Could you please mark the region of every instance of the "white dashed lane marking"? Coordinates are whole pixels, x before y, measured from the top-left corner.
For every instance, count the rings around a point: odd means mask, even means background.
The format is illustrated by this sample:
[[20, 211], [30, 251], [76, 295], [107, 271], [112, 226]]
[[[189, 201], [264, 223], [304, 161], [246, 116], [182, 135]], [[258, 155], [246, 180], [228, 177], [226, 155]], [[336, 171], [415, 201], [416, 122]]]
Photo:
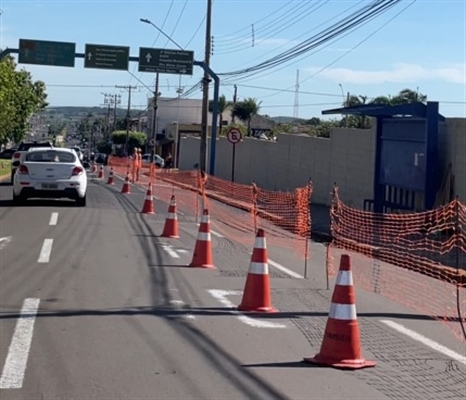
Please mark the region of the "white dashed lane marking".
[[40, 253], [37, 263], [48, 263], [50, 260], [51, 253], [53, 244], [53, 239], [45, 239], [42, 247]]
[[51, 215], [51, 216], [50, 220], [49, 225], [53, 226], [57, 225], [58, 219], [58, 214], [59, 216], [58, 212], [53, 212]]
[[22, 387], [32, 340], [35, 321], [40, 301], [38, 298], [29, 298], [24, 301], [19, 318], [16, 325], [12, 340], [10, 344], [7, 356], [0, 380], [0, 389], [19, 389]]

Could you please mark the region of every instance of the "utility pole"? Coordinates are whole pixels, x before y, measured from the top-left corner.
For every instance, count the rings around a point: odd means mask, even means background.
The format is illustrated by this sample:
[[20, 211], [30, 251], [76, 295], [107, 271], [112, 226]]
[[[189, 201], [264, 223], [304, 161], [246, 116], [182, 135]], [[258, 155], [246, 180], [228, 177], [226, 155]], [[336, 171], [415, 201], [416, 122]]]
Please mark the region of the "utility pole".
[[154, 145], [151, 145], [151, 163], [152, 161], [151, 167], [152, 169], [155, 165], [155, 150], [156, 136], [157, 122], [156, 124], [157, 118], [158, 101], [159, 93], [159, 79], [160, 77], [158, 72], [157, 71], [156, 76], [153, 101], [153, 114], [151, 134], [151, 141]]
[[[237, 86], [235, 83], [234, 88], [233, 105], [233, 111], [235, 107], [237, 102]], [[231, 114], [232, 118], [232, 122], [234, 125], [235, 121], [235, 116], [233, 112]]]
[[118, 88], [127, 89], [129, 93], [128, 100], [127, 112], [126, 121], [126, 133], [125, 150], [126, 156], [129, 156], [129, 146], [128, 148], [129, 142], [129, 134], [130, 120], [131, 100], [132, 89], [133, 90], [137, 89], [137, 86], [116, 86], [116, 88]]
[[[200, 158], [199, 167], [204, 173], [206, 170], [207, 147], [208, 125], [209, 99], [209, 87], [210, 77], [209, 75], [205, 70], [203, 80], [203, 91], [202, 108], [201, 127]], [[212, 0], [207, 0], [206, 32], [205, 41], [205, 57], [204, 62], [207, 67], [210, 67], [211, 43], [211, 30], [212, 8]], [[214, 120], [212, 123], [216, 123]]]

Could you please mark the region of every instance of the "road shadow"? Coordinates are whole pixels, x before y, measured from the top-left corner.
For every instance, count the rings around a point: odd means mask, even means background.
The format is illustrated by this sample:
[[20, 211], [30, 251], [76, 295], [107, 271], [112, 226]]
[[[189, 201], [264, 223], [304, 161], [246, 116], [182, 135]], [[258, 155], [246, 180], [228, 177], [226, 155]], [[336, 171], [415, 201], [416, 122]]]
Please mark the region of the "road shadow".
[[274, 362], [272, 363], [243, 364], [242, 363], [241, 367], [246, 368], [321, 368], [323, 367], [301, 360], [303, 361]]
[[20, 207], [18, 208], [27, 207], [41, 207], [68, 208], [72, 207], [72, 208], [76, 207], [75, 201], [63, 200], [28, 200], [22, 203], [18, 204], [13, 203], [12, 199], [4, 199], [0, 201], [0, 208], [9, 207]]
[[11, 182], [9, 180], [7, 181], [1, 181], [0, 183], [0, 187], [5, 186], [12, 186]]
[[[294, 319], [314, 317], [328, 317], [328, 312], [282, 312], [268, 313], [246, 312], [239, 312], [236, 307], [196, 307], [192, 308], [188, 305], [181, 307], [168, 303], [155, 306], [136, 307], [103, 309], [78, 309], [64, 310], [54, 309], [48, 310], [43, 308], [38, 312], [37, 317], [41, 318], [68, 317], [91, 316], [117, 316], [121, 315], [128, 316], [150, 315], [154, 316], [175, 317], [180, 316], [186, 313], [197, 316], [225, 316], [237, 314], [245, 315], [252, 318], [272, 320], [275, 319]], [[360, 313], [357, 317], [370, 318], [387, 318], [400, 319], [423, 320], [438, 320], [454, 322], [460, 322], [458, 317], [431, 316], [412, 314], [386, 313]], [[0, 312], [0, 319], [8, 319], [21, 317], [21, 313], [11, 312]]]

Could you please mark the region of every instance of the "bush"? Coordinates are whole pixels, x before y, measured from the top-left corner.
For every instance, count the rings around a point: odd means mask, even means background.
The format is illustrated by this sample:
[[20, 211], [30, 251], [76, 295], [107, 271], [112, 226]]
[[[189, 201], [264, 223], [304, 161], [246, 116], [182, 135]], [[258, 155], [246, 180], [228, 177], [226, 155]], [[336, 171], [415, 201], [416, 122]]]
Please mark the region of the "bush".
[[[146, 144], [147, 138], [146, 134], [142, 132], [138, 132], [130, 131], [129, 136], [128, 145], [131, 152], [133, 148], [137, 147], [141, 148]], [[112, 142], [115, 144], [124, 145], [126, 142], [126, 131], [114, 131], [111, 135]]]

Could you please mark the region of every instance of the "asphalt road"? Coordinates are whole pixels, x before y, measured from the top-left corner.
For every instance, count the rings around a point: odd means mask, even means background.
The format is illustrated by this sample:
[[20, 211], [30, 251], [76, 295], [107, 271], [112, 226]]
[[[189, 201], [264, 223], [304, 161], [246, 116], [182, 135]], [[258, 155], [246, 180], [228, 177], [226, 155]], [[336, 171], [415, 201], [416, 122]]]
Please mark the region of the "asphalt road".
[[465, 348], [444, 326], [373, 294], [357, 291], [357, 297], [363, 356], [378, 361], [375, 368], [351, 372], [315, 367], [301, 363], [303, 357], [312, 356], [319, 351], [332, 293], [326, 290], [321, 265], [326, 249], [321, 244], [312, 244], [314, 254], [310, 279], [301, 279], [303, 263], [290, 251], [270, 248], [270, 258], [283, 269], [271, 266], [272, 300], [279, 313], [260, 316], [236, 315], [231, 308], [239, 304], [249, 264], [251, 249], [228, 238], [228, 228], [213, 236], [215, 270], [185, 268], [191, 259], [198, 229], [190, 209], [180, 210], [181, 239], [160, 239], [168, 205], [156, 200], [156, 216], [140, 215], [145, 192], [134, 186], [131, 195], [120, 195], [121, 181], [117, 178], [117, 185], [110, 187], [101, 182], [90, 183], [87, 208], [77, 208], [70, 202], [31, 202], [25, 207], [11, 207], [11, 186], [0, 186], [0, 367], [0, 399], [334, 399], [464, 399], [466, 392], [466, 365]]

